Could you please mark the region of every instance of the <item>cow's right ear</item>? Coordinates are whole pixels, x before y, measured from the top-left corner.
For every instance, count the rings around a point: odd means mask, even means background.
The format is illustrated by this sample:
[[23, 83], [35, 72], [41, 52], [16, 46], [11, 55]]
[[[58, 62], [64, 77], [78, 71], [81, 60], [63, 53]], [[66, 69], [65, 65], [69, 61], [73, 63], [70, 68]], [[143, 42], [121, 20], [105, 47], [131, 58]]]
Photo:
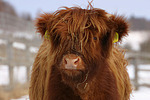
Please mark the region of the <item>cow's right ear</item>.
[[37, 32], [41, 34], [42, 38], [44, 36], [47, 29], [47, 26], [51, 19], [52, 19], [53, 15], [49, 13], [45, 13], [41, 15], [36, 19], [35, 24]]
[[123, 37], [128, 35], [128, 28], [129, 26], [127, 21], [125, 17], [123, 16], [119, 16], [115, 14], [114, 15], [112, 14], [106, 14], [106, 15], [110, 20], [111, 22], [112, 20], [113, 26], [112, 30], [113, 28], [114, 30], [114, 35], [112, 35], [116, 37], [117, 34], [118, 36], [118, 41], [120, 42], [121, 41]]

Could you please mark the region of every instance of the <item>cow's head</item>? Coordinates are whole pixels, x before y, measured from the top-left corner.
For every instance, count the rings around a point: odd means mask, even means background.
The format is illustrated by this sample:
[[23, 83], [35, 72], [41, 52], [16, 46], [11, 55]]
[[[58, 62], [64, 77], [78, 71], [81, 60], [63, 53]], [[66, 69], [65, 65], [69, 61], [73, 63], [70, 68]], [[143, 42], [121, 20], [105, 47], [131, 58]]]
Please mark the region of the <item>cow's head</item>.
[[113, 42], [116, 34], [117, 33], [119, 34], [119, 38], [118, 42], [120, 42], [122, 38], [122, 37], [127, 35], [128, 27], [127, 23], [126, 23], [124, 18], [122, 16], [112, 15], [109, 14], [103, 10], [94, 8], [90, 9], [84, 9], [76, 7], [70, 8], [66, 8], [59, 10], [58, 11], [51, 14], [46, 13], [42, 15], [38, 18], [36, 23], [37, 31], [41, 34], [44, 39], [44, 41], [47, 41], [51, 46], [51, 48], [44, 48], [47, 49], [51, 49], [49, 50], [48, 50], [53, 58], [54, 63], [53, 66], [58, 68], [61, 73], [63, 81], [67, 83], [73, 82], [74, 83], [80, 83], [91, 79], [88, 77], [93, 77], [96, 72], [102, 68], [105, 67], [105, 61], [109, 58], [109, 54], [112, 52], [112, 48], [114, 44]]

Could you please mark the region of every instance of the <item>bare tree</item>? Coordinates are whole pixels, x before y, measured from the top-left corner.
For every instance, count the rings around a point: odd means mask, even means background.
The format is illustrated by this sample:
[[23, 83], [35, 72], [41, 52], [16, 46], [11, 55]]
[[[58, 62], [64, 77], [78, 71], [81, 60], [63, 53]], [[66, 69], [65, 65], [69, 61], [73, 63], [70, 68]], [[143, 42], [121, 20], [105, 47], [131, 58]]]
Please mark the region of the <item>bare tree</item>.
[[137, 18], [133, 16], [131, 16], [128, 20], [130, 24], [130, 29], [133, 30], [150, 30], [150, 21], [144, 18]]
[[25, 19], [23, 20], [31, 21], [32, 19], [30, 14], [25, 12], [23, 14], [22, 12], [21, 18]]
[[15, 11], [15, 10], [12, 5], [11, 5], [7, 2], [3, 0], [0, 0], [0, 12], [3, 12], [8, 13], [12, 15], [17, 16], [16, 12]]
[[150, 40], [147, 40], [147, 41], [141, 44], [141, 51], [146, 52], [150, 52], [150, 45], [149, 47], [150, 43]]

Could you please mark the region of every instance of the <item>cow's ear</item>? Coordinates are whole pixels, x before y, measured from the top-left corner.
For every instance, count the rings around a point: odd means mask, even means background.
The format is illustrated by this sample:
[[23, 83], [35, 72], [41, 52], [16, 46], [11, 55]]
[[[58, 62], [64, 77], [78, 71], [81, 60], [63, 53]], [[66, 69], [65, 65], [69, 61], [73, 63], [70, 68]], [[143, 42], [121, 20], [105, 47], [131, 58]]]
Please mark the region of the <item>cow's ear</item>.
[[125, 17], [123, 16], [113, 15], [107, 14], [107, 15], [112, 22], [113, 24], [113, 28], [115, 32], [114, 33], [114, 39], [118, 33], [118, 41], [120, 42], [123, 37], [128, 35], [128, 28], [129, 26], [127, 21]]
[[41, 34], [42, 38], [44, 36], [46, 31], [47, 31], [48, 27], [47, 28], [49, 21], [50, 23], [51, 18], [52, 20], [53, 15], [48, 13], [43, 13], [45, 14], [42, 14], [36, 19], [35, 24], [37, 32]]

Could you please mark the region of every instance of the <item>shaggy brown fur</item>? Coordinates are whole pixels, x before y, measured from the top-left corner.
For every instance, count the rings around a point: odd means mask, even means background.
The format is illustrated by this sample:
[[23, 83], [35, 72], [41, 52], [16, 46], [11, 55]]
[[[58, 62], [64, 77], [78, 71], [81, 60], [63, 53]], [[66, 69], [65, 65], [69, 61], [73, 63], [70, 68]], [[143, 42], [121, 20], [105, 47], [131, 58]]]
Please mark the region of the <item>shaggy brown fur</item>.
[[[115, 32], [119, 33], [119, 41], [121, 41], [122, 37], [127, 35], [128, 30], [128, 26], [125, 20], [122, 16], [110, 15], [108, 17], [108, 13], [103, 10], [95, 8], [84, 9], [77, 7], [67, 8], [66, 6], [65, 8], [57, 11], [51, 14], [46, 13], [42, 15], [38, 18], [36, 23], [37, 31], [41, 33], [42, 37], [44, 37], [46, 31], [48, 32], [49, 38], [45, 38], [39, 50], [33, 66], [32, 72], [29, 92], [30, 100], [129, 100], [131, 91], [131, 86], [129, 77], [126, 68], [127, 62], [124, 58], [124, 51], [118, 48], [116, 44], [113, 43]], [[64, 64], [63, 60], [65, 56], [78, 57], [81, 62], [79, 66], [83, 68], [79, 70], [64, 70], [63, 68]]]

